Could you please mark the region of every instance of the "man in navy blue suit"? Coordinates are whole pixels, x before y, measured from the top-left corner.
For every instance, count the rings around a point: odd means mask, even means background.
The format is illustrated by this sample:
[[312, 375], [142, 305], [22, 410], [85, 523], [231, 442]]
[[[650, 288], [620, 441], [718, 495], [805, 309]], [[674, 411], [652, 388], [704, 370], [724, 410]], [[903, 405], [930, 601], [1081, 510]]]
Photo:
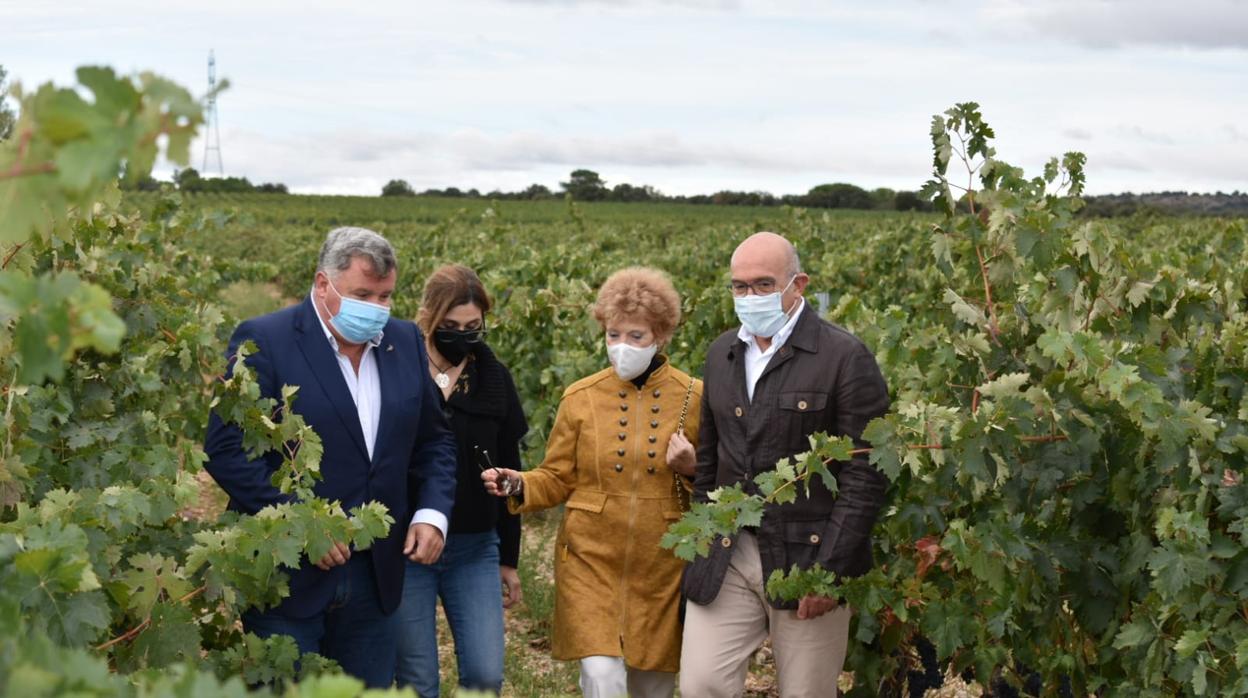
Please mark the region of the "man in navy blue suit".
[[[351, 508], [375, 499], [385, 505], [397, 523], [367, 551], [354, 551], [338, 541], [323, 558], [290, 571], [290, 596], [272, 609], [250, 608], [243, 616], [244, 629], [263, 637], [280, 634], [293, 636], [301, 652], [318, 652], [337, 661], [347, 673], [362, 679], [372, 688], [392, 684], [395, 656], [405, 557], [429, 565], [440, 557], [456, 486], [456, 446], [428, 369], [424, 339], [413, 323], [388, 317], [398, 269], [393, 248], [380, 234], [361, 228], [339, 228], [330, 232], [321, 250], [313, 288], [303, 303], [241, 323], [231, 339], [227, 355], [233, 357], [242, 341], [253, 340], [260, 350], [247, 358], [265, 397], [278, 397], [283, 384], [300, 387], [294, 409], [321, 437], [324, 449], [316, 494]], [[269, 483], [282, 458], [275, 452], [253, 461], [243, 451], [241, 430], [220, 420], [214, 412], [210, 417], [205, 447], [208, 471], [230, 496], [229, 508], [249, 514], [290, 499]], [[416, 502], [408, 499], [408, 481], [418, 483]]]

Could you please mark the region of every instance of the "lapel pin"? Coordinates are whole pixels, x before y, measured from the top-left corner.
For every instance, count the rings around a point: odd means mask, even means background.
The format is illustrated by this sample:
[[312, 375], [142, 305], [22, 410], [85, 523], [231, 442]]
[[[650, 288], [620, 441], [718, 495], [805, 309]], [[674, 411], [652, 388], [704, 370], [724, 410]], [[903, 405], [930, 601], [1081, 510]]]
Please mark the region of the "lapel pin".
[[393, 344], [388, 344], [386, 350], [388, 352], [393, 351], [394, 347]]

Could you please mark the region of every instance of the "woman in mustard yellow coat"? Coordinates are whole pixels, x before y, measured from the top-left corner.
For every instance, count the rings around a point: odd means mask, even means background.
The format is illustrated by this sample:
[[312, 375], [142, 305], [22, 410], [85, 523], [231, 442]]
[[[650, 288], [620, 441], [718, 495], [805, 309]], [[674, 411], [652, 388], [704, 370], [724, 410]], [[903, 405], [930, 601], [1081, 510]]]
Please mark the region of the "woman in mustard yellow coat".
[[680, 517], [682, 498], [693, 472], [702, 383], [670, 365], [659, 350], [669, 341], [680, 318], [680, 300], [666, 274], [649, 268], [628, 268], [612, 274], [600, 289], [593, 313], [603, 329], [611, 366], [571, 385], [563, 394], [542, 465], [523, 473], [499, 468], [482, 474], [489, 492], [512, 495], [511, 508], [520, 514], [565, 504], [565, 513], [556, 544], [555, 574], [556, 596], [552, 655], [558, 660], [581, 660], [581, 688], [587, 698], [671, 697], [680, 654], [679, 589], [683, 563], [658, 543], [669, 525]]

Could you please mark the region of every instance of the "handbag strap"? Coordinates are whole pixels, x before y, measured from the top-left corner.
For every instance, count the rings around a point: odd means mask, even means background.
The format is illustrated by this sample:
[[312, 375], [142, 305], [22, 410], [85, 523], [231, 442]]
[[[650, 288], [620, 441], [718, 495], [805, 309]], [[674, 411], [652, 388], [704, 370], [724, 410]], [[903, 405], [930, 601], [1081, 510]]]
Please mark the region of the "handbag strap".
[[[682, 512], [690, 509], [691, 503], [689, 493], [685, 488], [680, 476], [674, 471], [672, 472], [673, 484], [673, 492], [677, 499], [679, 508]], [[690, 403], [693, 386], [693, 378], [690, 376], [690, 382], [687, 389], [677, 427], [677, 432], [683, 432], [684, 427]]]
[[692, 392], [694, 379], [690, 376], [690, 382], [687, 389], [679, 419], [677, 429], [678, 432], [683, 432], [684, 427], [690, 403]]

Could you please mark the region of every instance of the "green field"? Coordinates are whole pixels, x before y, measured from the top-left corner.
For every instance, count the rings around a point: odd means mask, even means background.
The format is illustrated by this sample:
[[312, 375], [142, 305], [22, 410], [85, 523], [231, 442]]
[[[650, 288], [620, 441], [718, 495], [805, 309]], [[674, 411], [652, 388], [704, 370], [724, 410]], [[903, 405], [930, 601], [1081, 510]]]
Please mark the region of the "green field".
[[[670, 352], [676, 364], [698, 374], [709, 340], [735, 325], [724, 284], [731, 249], [745, 236], [761, 228], [777, 231], [796, 242], [824, 314], [856, 331], [874, 347], [905, 416], [893, 434], [917, 442], [967, 440], [968, 462], [938, 451], [902, 453], [891, 519], [885, 521], [878, 558], [909, 557], [908, 575], [920, 565], [913, 541], [935, 538], [953, 547], [946, 516], [967, 525], [981, 515], [980, 530], [957, 528], [967, 569], [950, 568], [951, 584], [911, 590], [948, 615], [913, 626], [937, 640], [943, 655], [1003, 622], [1017, 622], [1025, 598], [1038, 617], [1054, 608], [1054, 597], [1037, 596], [1032, 584], [1069, 585], [1058, 621], [1079, 629], [1080, 616], [1118, 643], [1116, 627], [1105, 619], [1107, 596], [1081, 599], [1067, 595], [1123, 576], [1120, 562], [1089, 568], [1071, 550], [1095, 560], [1105, 557], [1102, 526], [1126, 524], [1102, 498], [1133, 485], [1153, 492], [1159, 515], [1180, 492], [1160, 484], [1147, 462], [1171, 470], [1183, 459], [1162, 447], [1182, 435], [1167, 434], [1154, 409], [1135, 405], [1155, 379], [1160, 404], [1195, 399], [1229, 405], [1242, 421], [1242, 345], [1228, 346], [1227, 368], [1185, 368], [1208, 339], [1176, 344], [1166, 334], [1218, 331], [1233, 339], [1244, 321], [1244, 220], [1141, 217], [1101, 221], [1019, 220], [1008, 243], [1035, 238], [1027, 252], [1057, 258], [1069, 246], [1085, 268], [999, 250], [990, 257], [992, 285], [1017, 284], [997, 309], [997, 333], [1017, 336], [1009, 350], [993, 349], [978, 263], [934, 261], [942, 218], [932, 215], [655, 205], [471, 202], [431, 199], [388, 200], [344, 197], [190, 197], [185, 208], [217, 221], [188, 242], [203, 251], [274, 263], [272, 280], [288, 298], [305, 292], [316, 246], [328, 228], [349, 223], [374, 227], [395, 242], [403, 266], [397, 312], [413, 317], [423, 275], [436, 264], [457, 261], [477, 268], [500, 301], [491, 319], [491, 341], [515, 373], [531, 418], [530, 460], [536, 464], [561, 389], [573, 380], [605, 365], [599, 332], [586, 313], [595, 287], [610, 271], [634, 263], [667, 269], [684, 298], [686, 318]], [[994, 416], [971, 415], [977, 398], [953, 386], [983, 384], [1004, 371], [1048, 372], [1042, 395], [984, 401]], [[1063, 440], [1003, 459], [1004, 443], [975, 435], [978, 428], [1033, 432], [1021, 437], [1060, 435]], [[1001, 559], [1028, 551], [1027, 534], [1061, 541], [1055, 564], [1075, 567], [1054, 577], [1039, 560]], [[1035, 346], [1041, 314], [1072, 334], [1070, 355], [1058, 358]], [[1139, 361], [1140, 394], [1104, 384], [1105, 367], [1115, 365], [1112, 353]], [[1007, 606], [987, 607], [969, 590], [985, 583], [1006, 592], [1004, 576], [1022, 574]], [[1107, 362], [1083, 370], [1104, 397], [1087, 396], [1088, 384], [1063, 397], [1080, 361]], [[1158, 443], [1115, 435], [1114, 419], [1157, 430]], [[1138, 481], [1107, 474], [1113, 457], [1142, 464]], [[1052, 529], [1019, 516], [1055, 517], [1088, 526], [1084, 531]], [[1089, 452], [1110, 447], [1081, 475], [1073, 439]], [[541, 654], [512, 649], [523, 677]], [[566, 667], [556, 682], [532, 694], [569, 689]], [[1172, 318], [1164, 328], [1141, 309], [1151, 306]], [[1020, 627], [1042, 657], [1048, 642]], [[875, 583], [903, 583], [896, 566]], [[1142, 543], [1126, 534], [1116, 539], [1125, 551]], [[1183, 384], [1174, 371], [1202, 380], [1204, 387]], [[1103, 422], [1082, 411], [1094, 408], [1114, 414]], [[550, 535], [550, 520], [533, 524], [532, 533]], [[1068, 226], [1065, 233], [1042, 229], [1056, 221]], [[1085, 342], [1110, 336], [1102, 350]], [[1238, 451], [1226, 463], [1242, 468]], [[1138, 500], [1127, 507], [1142, 516]], [[1071, 490], [1087, 501], [1069, 500]]]
[[[306, 294], [320, 243], [329, 229], [342, 225], [362, 225], [386, 235], [396, 246], [401, 266], [394, 313], [414, 319], [424, 278], [436, 266], [454, 261], [476, 268], [498, 302], [491, 324], [491, 342], [515, 371], [538, 438], [531, 440], [537, 456], [561, 387], [605, 365], [605, 354], [597, 349], [602, 340], [587, 312], [597, 286], [613, 270], [638, 263], [668, 270], [684, 300], [687, 319], [670, 349], [677, 365], [697, 371], [710, 338], [733, 324], [726, 266], [734, 246], [752, 232], [771, 229], [796, 239], [813, 278], [812, 289], [828, 293], [830, 305], [851, 289], [844, 281], [863, 286], [867, 259], [855, 254], [856, 240], [870, 241], [882, 234], [920, 235], [936, 218], [930, 215], [865, 212], [812, 212], [791, 209], [651, 204], [468, 201], [460, 199], [242, 195], [186, 195], [183, 215], [197, 220], [187, 246], [215, 259], [244, 262], [253, 278], [274, 283], [287, 299]], [[155, 195], [133, 195], [128, 199], [140, 208], [151, 208]]]

